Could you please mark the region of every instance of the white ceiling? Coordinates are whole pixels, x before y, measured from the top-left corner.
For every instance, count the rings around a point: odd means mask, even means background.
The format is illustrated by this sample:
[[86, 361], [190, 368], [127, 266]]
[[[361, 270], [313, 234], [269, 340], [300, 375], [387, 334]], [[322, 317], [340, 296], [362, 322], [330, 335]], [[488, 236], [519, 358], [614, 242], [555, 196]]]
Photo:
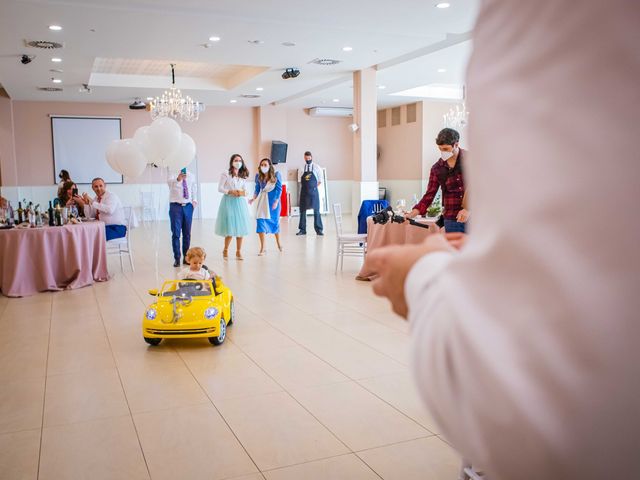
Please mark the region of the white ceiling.
[[[478, 0], [451, 0], [449, 9], [435, 9], [436, 1], [406, 0], [393, 3], [386, 0], [325, 0], [321, 1], [287, 0], [110, 0], [0, 0], [0, 82], [12, 99], [129, 103], [136, 97], [144, 98], [161, 94], [171, 83], [169, 63], [176, 63], [176, 85], [192, 97], [209, 105], [230, 105], [229, 101], [236, 98], [238, 106], [253, 106], [274, 103], [302, 107], [321, 105], [352, 106], [352, 71], [374, 66], [378, 67], [378, 84], [387, 87], [379, 92], [379, 105], [391, 106], [416, 100], [389, 94], [430, 83], [462, 84], [471, 46], [468, 38], [477, 12]], [[26, 47], [25, 40], [46, 40], [64, 43], [64, 48], [50, 51]], [[62, 78], [63, 93], [38, 92], [37, 87], [54, 86], [51, 77]], [[342, 62], [332, 67], [308, 64], [314, 58], [333, 58]], [[280, 76], [286, 67], [298, 67], [302, 73], [296, 78], [284, 80]], [[20, 63], [21, 54], [36, 55], [28, 66]], [[221, 72], [235, 72], [233, 79], [213, 78]], [[166, 65], [166, 81], [157, 76], [163, 61]], [[80, 93], [78, 88], [88, 82], [92, 93]], [[243, 99], [240, 94], [262, 94], [259, 99]], [[47, 28], [52, 24], [62, 25], [63, 30], [55, 33]], [[208, 71], [213, 72], [209, 83], [200, 78]], [[218, 43], [207, 42], [211, 35], [222, 37]], [[53, 56], [63, 58], [62, 63], [51, 63]], [[294, 47], [281, 46], [282, 42], [296, 42]], [[343, 52], [343, 46], [352, 46], [353, 52]], [[260, 45], [251, 44], [248, 40], [262, 40]], [[119, 70], [113, 66], [126, 64], [130, 66]], [[62, 73], [49, 72], [61, 68]]]

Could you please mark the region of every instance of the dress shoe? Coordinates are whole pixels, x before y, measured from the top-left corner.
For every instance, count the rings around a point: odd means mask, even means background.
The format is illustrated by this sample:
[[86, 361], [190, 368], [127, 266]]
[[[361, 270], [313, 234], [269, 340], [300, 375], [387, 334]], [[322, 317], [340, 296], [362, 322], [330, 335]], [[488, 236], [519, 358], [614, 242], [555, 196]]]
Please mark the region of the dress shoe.
[[324, 233], [322, 232], [317, 232], [317, 235], [320, 236], [324, 236]]
[[306, 232], [298, 231], [296, 234], [296, 236], [306, 235]]
[[183, 264], [185, 265], [189, 265], [189, 263], [186, 258], [186, 256], [183, 260]]
[[178, 267], [180, 266], [180, 262], [179, 260], [175, 260], [173, 266], [174, 267]]

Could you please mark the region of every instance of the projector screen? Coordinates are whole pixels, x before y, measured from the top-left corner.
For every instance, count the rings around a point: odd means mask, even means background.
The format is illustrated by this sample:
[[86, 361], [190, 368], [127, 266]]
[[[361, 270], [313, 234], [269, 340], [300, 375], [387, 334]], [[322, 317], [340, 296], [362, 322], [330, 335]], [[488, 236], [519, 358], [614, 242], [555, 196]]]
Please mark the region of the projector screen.
[[122, 175], [114, 171], [107, 163], [105, 153], [108, 145], [113, 141], [121, 138], [121, 119], [114, 117], [77, 117], [57, 116], [51, 115], [54, 167], [54, 184], [58, 183], [58, 173], [63, 169], [68, 171], [72, 180], [78, 184], [90, 184], [93, 178], [100, 177], [104, 179], [106, 183], [123, 183]]

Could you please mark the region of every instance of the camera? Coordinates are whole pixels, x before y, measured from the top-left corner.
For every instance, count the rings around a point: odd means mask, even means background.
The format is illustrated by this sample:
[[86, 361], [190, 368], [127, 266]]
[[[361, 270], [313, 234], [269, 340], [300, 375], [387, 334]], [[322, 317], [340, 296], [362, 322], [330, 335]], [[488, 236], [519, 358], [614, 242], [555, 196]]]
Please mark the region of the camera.
[[393, 223], [402, 223], [405, 221], [405, 217], [398, 215], [394, 213], [392, 207], [388, 207], [380, 212], [375, 213], [372, 217], [374, 224], [379, 224], [384, 225], [390, 221]]
[[73, 196], [77, 196], [78, 194], [78, 188], [76, 187], [72, 189], [72, 194]]
[[21, 56], [21, 60], [20, 58], [21, 63], [25, 65], [31, 63], [34, 57], [24, 54], [22, 55]]

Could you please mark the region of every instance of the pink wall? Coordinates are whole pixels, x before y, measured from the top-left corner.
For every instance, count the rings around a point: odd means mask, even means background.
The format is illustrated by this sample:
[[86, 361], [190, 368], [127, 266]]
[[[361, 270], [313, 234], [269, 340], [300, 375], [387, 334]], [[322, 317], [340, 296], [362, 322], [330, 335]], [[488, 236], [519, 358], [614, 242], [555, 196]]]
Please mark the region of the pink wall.
[[4, 96], [0, 96], [0, 178], [2, 185], [13, 186], [17, 184], [17, 177], [14, 153], [14, 140], [12, 112], [12, 101]]
[[[197, 146], [198, 172], [201, 182], [217, 182], [220, 174], [227, 166], [231, 153], [240, 153], [254, 172], [260, 154], [264, 153], [271, 140], [282, 140], [289, 143], [287, 169], [294, 169], [303, 165], [303, 151], [311, 150], [319, 164], [328, 168], [331, 180], [352, 179], [352, 138], [347, 126], [351, 119], [339, 118], [312, 118], [301, 109], [268, 106], [258, 109], [235, 107], [208, 107], [197, 122], [181, 124], [182, 130], [193, 138]], [[11, 185], [4, 176], [13, 166], [17, 172], [15, 185], [53, 185], [53, 167], [50, 114], [110, 116], [122, 116], [122, 134], [124, 138], [131, 138], [138, 127], [150, 124], [151, 120], [147, 111], [133, 111], [121, 104], [54, 102], [35, 102], [19, 101], [13, 102], [15, 162], [11, 154], [12, 148], [5, 146], [11, 141], [9, 115], [12, 103], [7, 99], [0, 99], [0, 154], [2, 158], [3, 185]], [[128, 181], [134, 183], [164, 182], [163, 176], [153, 169], [149, 169], [140, 177]]]
[[287, 139], [279, 139], [288, 143], [287, 166], [288, 170], [300, 168], [304, 165], [304, 152], [308, 150], [312, 152], [314, 160], [322, 167], [327, 168], [328, 180], [353, 180], [352, 144], [353, 138], [348, 126], [352, 122], [352, 118], [320, 117], [311, 117], [303, 109], [286, 109]]
[[386, 109], [386, 126], [378, 129], [378, 144], [380, 152], [380, 157], [378, 161], [378, 179], [383, 180], [412, 180], [421, 178], [422, 150], [422, 127], [420, 101], [417, 106], [417, 122], [406, 123], [406, 105], [401, 105], [401, 123], [397, 125], [391, 125], [391, 109]]

